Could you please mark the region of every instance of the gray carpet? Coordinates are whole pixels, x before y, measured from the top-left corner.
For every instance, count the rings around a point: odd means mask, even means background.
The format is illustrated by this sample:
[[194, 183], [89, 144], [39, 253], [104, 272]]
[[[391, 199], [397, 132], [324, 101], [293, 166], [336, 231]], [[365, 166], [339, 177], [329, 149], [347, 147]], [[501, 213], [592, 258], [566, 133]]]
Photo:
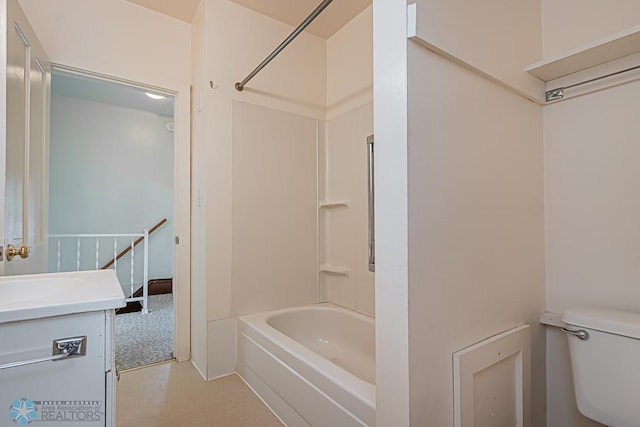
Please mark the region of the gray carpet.
[[173, 355], [173, 329], [174, 325], [173, 302], [172, 294], [149, 295], [149, 314], [144, 315], [139, 312], [115, 315], [115, 355], [116, 366], [119, 371], [130, 369], [172, 359]]

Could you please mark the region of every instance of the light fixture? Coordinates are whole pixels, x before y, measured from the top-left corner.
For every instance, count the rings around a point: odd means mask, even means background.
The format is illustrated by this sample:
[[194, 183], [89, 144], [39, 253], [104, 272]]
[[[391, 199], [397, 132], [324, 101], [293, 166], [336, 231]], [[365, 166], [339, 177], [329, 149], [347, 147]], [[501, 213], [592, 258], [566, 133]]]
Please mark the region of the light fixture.
[[152, 99], [157, 100], [165, 99], [165, 96], [160, 95], [146, 92], [145, 95]]

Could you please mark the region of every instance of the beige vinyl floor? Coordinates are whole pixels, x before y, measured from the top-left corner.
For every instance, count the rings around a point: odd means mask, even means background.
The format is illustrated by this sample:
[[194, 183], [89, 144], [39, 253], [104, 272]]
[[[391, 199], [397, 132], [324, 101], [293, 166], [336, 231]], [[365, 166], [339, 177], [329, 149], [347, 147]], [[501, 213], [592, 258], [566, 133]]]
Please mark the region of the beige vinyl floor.
[[232, 375], [211, 381], [205, 382], [190, 362], [170, 362], [120, 373], [120, 380], [117, 385], [116, 412], [117, 427], [142, 426], [200, 427], [204, 426], [227, 427], [256, 427], [283, 426], [279, 421], [238, 376]]

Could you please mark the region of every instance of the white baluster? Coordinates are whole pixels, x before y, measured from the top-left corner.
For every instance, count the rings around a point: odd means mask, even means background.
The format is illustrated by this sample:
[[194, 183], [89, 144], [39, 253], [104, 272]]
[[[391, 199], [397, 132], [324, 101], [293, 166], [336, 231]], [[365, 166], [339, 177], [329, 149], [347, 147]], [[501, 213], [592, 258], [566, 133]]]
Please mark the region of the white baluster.
[[134, 254], [135, 256], [134, 239], [132, 235], [131, 240], [131, 247], [130, 268], [130, 293], [133, 298], [134, 290]]
[[114, 237], [114, 253], [113, 257], [114, 261], [113, 266], [115, 273], [116, 271], [116, 276], [118, 275], [117, 266], [117, 237], [118, 236]]
[[77, 240], [77, 261], [76, 259], [77, 271], [81, 270], [80, 269], [80, 247], [81, 249], [80, 237], [78, 237]]
[[61, 270], [61, 242], [59, 237], [57, 240], [57, 272], [60, 272]]
[[117, 237], [114, 237], [114, 248], [113, 255], [114, 263], [113, 261], [114, 269], [117, 269]]
[[148, 314], [149, 310], [148, 309], [148, 271], [149, 255], [148, 251], [149, 233], [149, 229], [144, 229], [144, 243], [143, 266], [143, 305], [142, 314]]
[[95, 263], [95, 269], [98, 270], [99, 268], [99, 237], [96, 236], [96, 244]]

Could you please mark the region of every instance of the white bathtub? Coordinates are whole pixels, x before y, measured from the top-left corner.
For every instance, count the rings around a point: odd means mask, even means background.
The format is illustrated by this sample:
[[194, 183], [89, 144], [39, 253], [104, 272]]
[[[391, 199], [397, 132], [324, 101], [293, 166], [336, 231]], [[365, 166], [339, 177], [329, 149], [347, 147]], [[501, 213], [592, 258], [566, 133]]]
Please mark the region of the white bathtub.
[[373, 318], [330, 304], [318, 304], [240, 316], [238, 322], [238, 352], [237, 371], [242, 377], [288, 427], [309, 426], [375, 426], [375, 391], [374, 322]]

